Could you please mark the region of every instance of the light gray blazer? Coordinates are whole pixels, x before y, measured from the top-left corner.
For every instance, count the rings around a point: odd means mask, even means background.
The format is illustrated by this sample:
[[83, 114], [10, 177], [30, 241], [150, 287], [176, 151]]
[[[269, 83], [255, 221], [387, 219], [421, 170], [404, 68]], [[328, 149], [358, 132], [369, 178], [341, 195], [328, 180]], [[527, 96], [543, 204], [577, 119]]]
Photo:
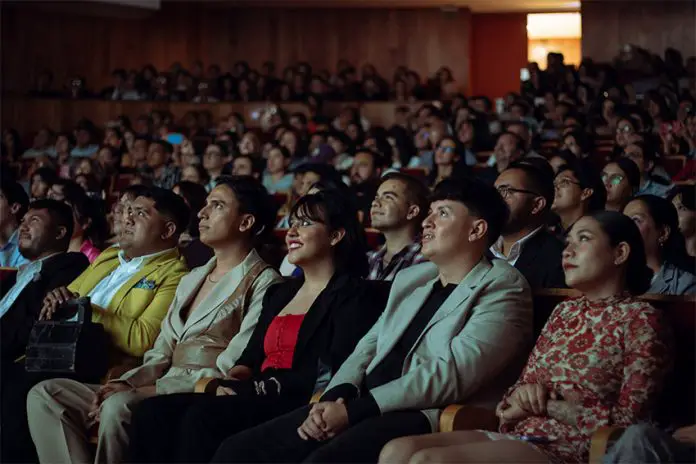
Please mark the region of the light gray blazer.
[[[116, 381], [126, 381], [130, 386], [137, 387], [155, 384], [159, 394], [183, 392], [193, 392], [196, 381], [204, 377], [224, 377], [237, 360], [245, 348], [254, 329], [262, 309], [262, 301], [268, 287], [283, 280], [270, 266], [260, 274], [250, 289], [246, 315], [242, 315], [242, 294], [231, 301], [226, 301], [233, 293], [244, 277], [255, 264], [263, 261], [253, 249], [244, 261], [224, 275], [200, 304], [190, 312], [185, 321], [182, 316], [197, 294], [198, 290], [215, 266], [217, 258], [213, 258], [206, 264], [194, 269], [180, 280], [175, 297], [162, 324], [160, 333], [152, 349], [145, 353], [143, 364], [127, 372]], [[226, 348], [211, 363], [207, 356], [196, 359], [196, 350], [192, 350], [191, 363], [180, 367], [172, 365], [176, 345], [186, 342], [202, 345], [219, 343], [221, 338], [228, 343]]]
[[685, 295], [696, 294], [696, 276], [693, 274], [678, 268], [670, 263], [665, 262], [658, 272], [654, 276], [650, 287], [646, 293], [651, 294], [680, 295]]
[[[530, 289], [522, 274], [506, 262], [496, 259], [492, 264], [485, 256], [459, 284], [436, 312], [405, 359], [401, 377], [370, 391], [382, 413], [399, 410], [420, 409], [428, 418], [434, 431], [438, 430], [440, 408], [452, 403], [464, 402], [493, 408], [508, 387], [516, 381], [526, 360], [532, 345], [532, 297]], [[393, 283], [386, 308], [379, 320], [360, 342], [332, 379], [327, 389], [346, 383], [353, 384], [359, 390], [365, 376], [373, 370], [393, 348], [428, 297], [439, 275], [436, 265], [428, 262], [413, 266], [398, 273]]]

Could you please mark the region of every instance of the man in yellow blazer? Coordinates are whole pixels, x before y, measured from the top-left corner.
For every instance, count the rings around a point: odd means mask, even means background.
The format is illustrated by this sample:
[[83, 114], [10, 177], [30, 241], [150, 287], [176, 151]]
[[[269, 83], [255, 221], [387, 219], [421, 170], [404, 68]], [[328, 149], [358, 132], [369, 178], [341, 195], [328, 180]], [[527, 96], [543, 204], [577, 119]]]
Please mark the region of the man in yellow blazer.
[[170, 191], [155, 187], [138, 196], [124, 213], [123, 230], [119, 238], [119, 245], [106, 250], [74, 281], [68, 286], [55, 289], [44, 298], [41, 319], [50, 319], [62, 302], [77, 296], [90, 296], [93, 313], [92, 321], [103, 325], [105, 330], [110, 336], [117, 354], [140, 358], [153, 344], [159, 333], [161, 324], [173, 299], [180, 279], [188, 270], [176, 247], [180, 233], [186, 228], [190, 215], [188, 208], [182, 199]]

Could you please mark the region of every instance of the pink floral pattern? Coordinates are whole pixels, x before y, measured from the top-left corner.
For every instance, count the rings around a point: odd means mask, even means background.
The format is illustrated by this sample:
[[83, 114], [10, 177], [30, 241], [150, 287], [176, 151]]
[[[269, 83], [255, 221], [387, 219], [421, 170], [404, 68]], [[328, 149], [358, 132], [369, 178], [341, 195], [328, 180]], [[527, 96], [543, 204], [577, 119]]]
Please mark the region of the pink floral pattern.
[[536, 445], [555, 462], [587, 462], [591, 435], [598, 427], [606, 425], [628, 425], [641, 420], [649, 420], [650, 414], [672, 362], [668, 324], [660, 312], [647, 303], [630, 297], [615, 297], [593, 302], [583, 297], [563, 301], [555, 308], [542, 332], [519, 380], [506, 394], [504, 400], [521, 384], [539, 383], [566, 399], [573, 398], [581, 404], [577, 424], [572, 426], [546, 416], [528, 417], [519, 422], [501, 426], [501, 432], [513, 435], [527, 435], [549, 437], [554, 441], [545, 445]]

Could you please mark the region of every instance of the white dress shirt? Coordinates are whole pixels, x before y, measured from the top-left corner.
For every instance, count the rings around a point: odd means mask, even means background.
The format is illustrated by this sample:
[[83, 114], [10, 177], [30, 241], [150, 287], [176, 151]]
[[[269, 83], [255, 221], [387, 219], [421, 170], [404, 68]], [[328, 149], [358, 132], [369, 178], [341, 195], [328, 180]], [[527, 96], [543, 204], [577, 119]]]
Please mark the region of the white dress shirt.
[[43, 262], [58, 253], [53, 254], [38, 260], [24, 264], [19, 267], [15, 283], [0, 301], [0, 318], [6, 314], [29, 283], [33, 281], [40, 273], [42, 269]]
[[134, 275], [141, 270], [147, 260], [154, 257], [170, 251], [170, 249], [159, 252], [131, 259], [130, 262], [126, 260], [123, 250], [119, 251], [118, 258], [120, 263], [119, 266], [103, 279], [89, 292], [90, 302], [93, 304], [106, 309], [115, 295], [124, 284]]
[[542, 229], [542, 225], [513, 244], [507, 257], [502, 251], [503, 247], [503, 238], [502, 236], [489, 248], [494, 257], [500, 259], [507, 261], [510, 265], [514, 266], [521, 254], [523, 249], [524, 243], [531, 238]]

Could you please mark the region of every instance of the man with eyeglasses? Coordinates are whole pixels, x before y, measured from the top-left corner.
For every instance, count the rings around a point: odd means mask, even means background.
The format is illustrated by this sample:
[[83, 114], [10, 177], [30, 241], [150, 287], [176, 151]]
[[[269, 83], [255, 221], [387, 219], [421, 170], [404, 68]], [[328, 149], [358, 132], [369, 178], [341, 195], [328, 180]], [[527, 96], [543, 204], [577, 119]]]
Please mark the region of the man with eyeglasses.
[[549, 165], [548, 170], [540, 166], [517, 162], [513, 164], [499, 175], [495, 183], [496, 188], [509, 207], [510, 215], [500, 237], [490, 248], [491, 257], [505, 260], [521, 272], [527, 280], [532, 288], [562, 288], [566, 287], [561, 261], [563, 246], [562, 242], [546, 230], [545, 224], [554, 196], [553, 173]]

